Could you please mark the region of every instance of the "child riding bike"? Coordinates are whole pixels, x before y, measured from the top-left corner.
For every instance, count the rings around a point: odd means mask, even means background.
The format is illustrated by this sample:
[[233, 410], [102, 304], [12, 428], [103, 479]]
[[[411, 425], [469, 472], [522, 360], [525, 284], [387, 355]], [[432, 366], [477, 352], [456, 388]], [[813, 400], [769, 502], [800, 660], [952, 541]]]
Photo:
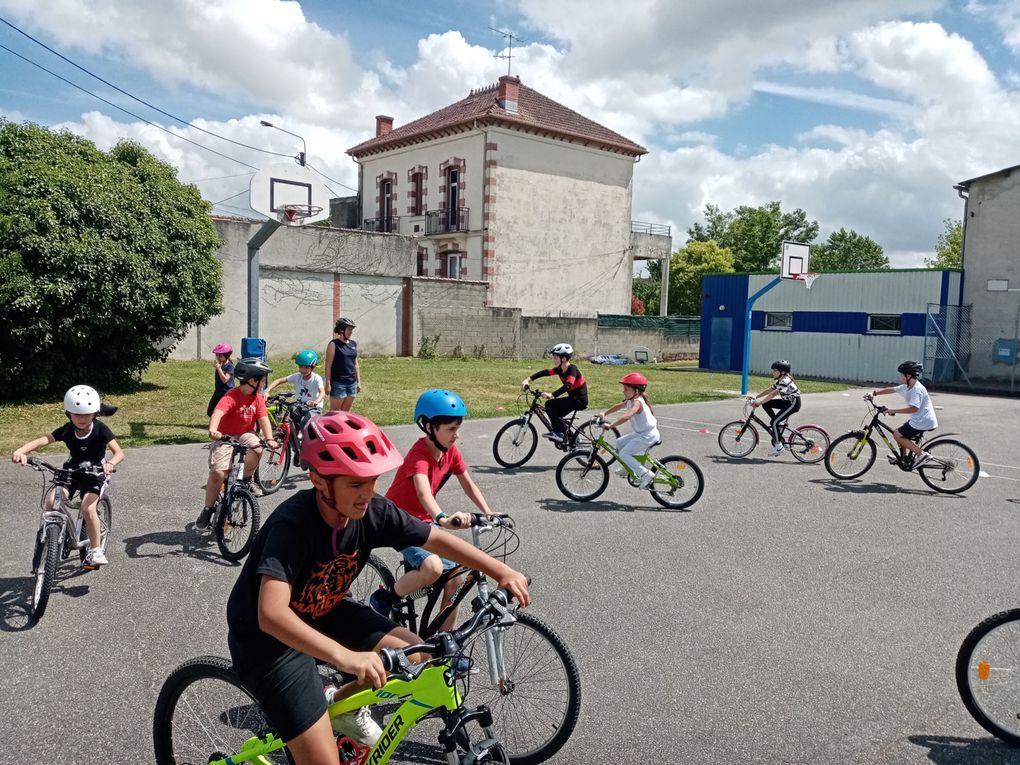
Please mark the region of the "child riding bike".
[[[469, 411], [460, 396], [448, 390], [430, 389], [421, 394], [416, 403], [414, 418], [417, 425], [426, 435], [418, 440], [409, 450], [386, 495], [395, 505], [419, 520], [441, 527], [469, 529], [472, 516], [460, 511], [448, 516], [434, 498], [452, 474], [456, 476], [465, 494], [488, 517], [492, 512], [480, 490], [468, 474], [468, 467], [455, 443], [459, 437], [459, 428]], [[457, 567], [456, 563], [431, 553], [419, 546], [411, 546], [401, 551], [408, 571], [395, 582], [392, 594], [381, 588], [370, 597], [372, 607], [387, 616], [395, 600], [434, 583], [444, 572]], [[463, 581], [463, 576], [456, 576], [447, 581], [441, 608], [447, 607]], [[440, 628], [448, 631], [455, 623], [457, 610], [453, 610]]]
[[[657, 428], [657, 422], [650, 404], [645, 395], [648, 382], [646, 377], [640, 373], [632, 372], [623, 376], [619, 382], [624, 387], [624, 401], [614, 405], [602, 413], [602, 428], [607, 431], [630, 420], [633, 431], [619, 437], [616, 443], [619, 453], [619, 459], [631, 469], [639, 479], [639, 488], [644, 489], [650, 487], [656, 474], [640, 463], [634, 456], [646, 451], [660, 441], [661, 437]], [[613, 422], [609, 422], [607, 418], [610, 414], [624, 409], [628, 412]]]
[[[313, 488], [299, 492], [277, 507], [259, 533], [227, 602], [228, 644], [235, 669], [284, 740], [296, 765], [337, 761], [337, 745], [327, 712], [327, 699], [315, 662], [316, 658], [358, 678], [332, 694], [339, 699], [361, 688], [382, 687], [388, 678], [378, 651], [385, 647], [397, 648], [422, 642], [413, 633], [346, 595], [375, 547], [402, 549], [414, 544], [487, 573], [526, 605], [529, 601], [526, 577], [456, 537], [422, 523], [374, 492], [379, 476], [401, 465], [401, 455], [378, 426], [361, 416], [336, 410], [308, 421], [301, 447], [301, 465], [308, 469]], [[375, 743], [381, 732], [366, 708], [333, 719], [335, 728], [363, 744]]]
[[[769, 415], [772, 448], [770, 452], [771, 456], [779, 456], [784, 451], [783, 434], [788, 418], [801, 409], [801, 396], [792, 374], [792, 366], [788, 360], [777, 360], [772, 363], [771, 368], [774, 384], [754, 397], [751, 403], [753, 407], [761, 406]], [[780, 400], [773, 400], [778, 396]]]
[[927, 390], [919, 379], [923, 371], [923, 365], [916, 361], [904, 361], [897, 368], [903, 382], [898, 386], [872, 390], [872, 397], [896, 392], [903, 396], [907, 405], [904, 409], [886, 409], [884, 414], [892, 416], [898, 413], [911, 415], [907, 422], [900, 426], [894, 434], [895, 440], [902, 450], [910, 451], [914, 456], [910, 470], [915, 470], [930, 460], [932, 456], [920, 448], [918, 440], [924, 432], [936, 429], [938, 425], [936, 414]]
[[[123, 460], [124, 454], [109, 427], [95, 417], [102, 409], [98, 392], [90, 386], [78, 385], [69, 389], [64, 396], [64, 411], [69, 421], [49, 434], [32, 440], [13, 452], [12, 462], [27, 466], [29, 452], [58, 441], [63, 442], [69, 449], [70, 457], [64, 464], [64, 468], [76, 468], [85, 462], [97, 465], [102, 464], [103, 476], [76, 474], [67, 500], [76, 491], [82, 496], [81, 511], [89, 541], [89, 549], [83, 562], [85, 568], [94, 568], [109, 563], [101, 548], [101, 526], [97, 511], [97, 505], [108, 484], [108, 478], [114, 467]], [[53, 492], [48, 492], [45, 501], [45, 510], [51, 510], [54, 502]], [[111, 460], [105, 461], [107, 448], [112, 452]]]
[[[585, 379], [575, 364], [569, 363], [575, 349], [568, 343], [560, 343], [553, 346], [551, 352], [554, 363], [553, 368], [538, 371], [522, 381], [521, 386], [523, 390], [529, 388], [531, 382], [545, 376], [558, 375], [563, 386], [552, 392], [545, 392], [541, 395], [547, 400], [545, 408], [549, 416], [553, 431], [542, 435], [554, 441], [562, 442], [568, 429], [564, 416], [573, 411], [582, 411], [588, 407], [588, 392]], [[563, 398], [559, 398], [563, 393], [568, 394]]]
[[264, 393], [267, 398], [275, 388], [285, 384], [292, 384], [296, 390], [296, 400], [304, 408], [299, 421], [295, 422], [295, 428], [302, 429], [310, 417], [321, 414], [321, 406], [326, 394], [323, 378], [314, 371], [319, 359], [315, 351], [305, 349], [296, 355], [295, 359], [299, 372], [277, 379], [270, 384]]

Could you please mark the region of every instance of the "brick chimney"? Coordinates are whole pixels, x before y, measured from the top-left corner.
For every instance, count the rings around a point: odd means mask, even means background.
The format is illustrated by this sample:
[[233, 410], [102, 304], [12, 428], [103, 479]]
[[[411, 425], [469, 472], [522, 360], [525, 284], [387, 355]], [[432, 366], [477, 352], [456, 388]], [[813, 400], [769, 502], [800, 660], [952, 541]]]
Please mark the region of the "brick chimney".
[[508, 112], [514, 113], [518, 113], [518, 104], [520, 84], [520, 79], [514, 76], [507, 75], [499, 78], [497, 100], [499, 106]]
[[392, 131], [393, 127], [393, 117], [382, 115], [376, 115], [376, 137], [384, 136]]

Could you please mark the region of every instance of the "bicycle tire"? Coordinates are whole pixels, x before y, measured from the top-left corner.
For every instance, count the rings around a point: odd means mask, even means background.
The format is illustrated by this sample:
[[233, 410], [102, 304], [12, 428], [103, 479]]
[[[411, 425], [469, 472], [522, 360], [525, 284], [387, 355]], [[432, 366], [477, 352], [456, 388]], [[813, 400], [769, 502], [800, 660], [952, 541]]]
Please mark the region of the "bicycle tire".
[[367, 605], [370, 597], [380, 586], [392, 591], [395, 580], [394, 575], [380, 558], [373, 554], [369, 558], [365, 566], [350, 586], [347, 594], [356, 601]]
[[[573, 446], [572, 445], [571, 450], [582, 449], [591, 449], [599, 436], [605, 434], [612, 433], [614, 441], [618, 440], [621, 434], [618, 428], [613, 427], [607, 431], [603, 431], [600, 424], [593, 426], [596, 421], [594, 418], [587, 421], [577, 428]], [[607, 466], [611, 466], [616, 460], [615, 456], [605, 451], [603, 458]]]
[[246, 489], [235, 486], [230, 492], [229, 498], [224, 500], [214, 515], [215, 538], [222, 556], [229, 561], [236, 562], [241, 560], [248, 554], [260, 524], [259, 506], [254, 496]]
[[[157, 699], [153, 720], [153, 745], [157, 765], [180, 765], [184, 763], [206, 763], [238, 753], [249, 738], [272, 729], [252, 692], [247, 690], [228, 660], [210, 655], [188, 660], [176, 668], [163, 684]], [[269, 755], [262, 761], [283, 765], [291, 760], [285, 748]]]
[[745, 420], [739, 420], [728, 423], [721, 428], [717, 439], [721, 450], [730, 457], [739, 458], [745, 457], [759, 445], [759, 435], [756, 428]]
[[46, 610], [61, 557], [60, 533], [61, 529], [59, 524], [47, 523], [43, 532], [42, 539], [37, 538], [33, 570], [34, 578], [31, 605], [31, 616], [36, 621], [41, 619]]
[[958, 690], [965, 707], [974, 719], [989, 733], [1014, 746], [1020, 746], [1020, 653], [1016, 650], [1020, 642], [1020, 609], [1010, 609], [986, 618], [969, 633], [962, 643], [957, 656], [955, 671]]
[[529, 613], [517, 611], [515, 624], [496, 633], [502, 641], [504, 665], [509, 671], [509, 683], [492, 683], [485, 637], [481, 636], [473, 643], [471, 655], [479, 672], [469, 676], [468, 695], [473, 705], [480, 703], [488, 706], [493, 716], [493, 728], [512, 765], [532, 765], [546, 761], [558, 752], [572, 735], [580, 714], [581, 696], [580, 676], [575, 660], [562, 638], [542, 620]]
[[[105, 556], [109, 540], [109, 536], [112, 525], [112, 503], [108, 496], [103, 495], [99, 500], [97, 504], [97, 512], [99, 517], [101, 534], [101, 539], [99, 549]], [[87, 539], [87, 533], [83, 517], [79, 522], [78, 539], [79, 544]], [[83, 564], [88, 553], [87, 546], [78, 546], [80, 560]]]
[[[534, 425], [524, 417], [520, 417], [509, 422], [502, 426], [495, 436], [493, 443], [493, 456], [500, 465], [507, 468], [519, 467], [531, 459], [538, 445], [538, 436]], [[520, 428], [518, 432], [514, 434], [514, 428]], [[519, 443], [514, 443], [515, 438], [519, 438]]]
[[854, 456], [854, 446], [863, 438], [861, 433], [852, 432], [843, 435], [831, 442], [824, 456], [826, 469], [833, 477], [842, 480], [856, 478], [867, 472], [875, 462], [877, 455], [877, 449], [873, 439], [867, 438], [863, 446]]
[[[264, 494], [269, 495], [279, 490], [288, 476], [292, 461], [290, 444], [282, 441], [282, 432], [274, 431], [274, 437], [280, 445], [278, 450], [271, 450], [267, 447], [263, 448], [257, 471], [256, 479]], [[283, 456], [282, 463], [276, 461], [282, 452]]]
[[797, 461], [806, 464], [815, 464], [824, 458], [830, 444], [829, 434], [823, 429], [814, 425], [803, 425], [789, 431], [786, 441], [787, 448]]
[[590, 501], [601, 495], [606, 489], [609, 479], [609, 471], [607, 463], [600, 455], [589, 450], [577, 450], [567, 454], [557, 465], [555, 477], [557, 485], [563, 494], [569, 498], [579, 501]]
[[[954, 439], [938, 439], [924, 445], [924, 450], [933, 456], [931, 460], [917, 469], [921, 479], [927, 486], [940, 493], [955, 494], [965, 491], [973, 486], [978, 479], [980, 471], [980, 463], [975, 453], [968, 446]], [[952, 477], [960, 477], [960, 484], [951, 484], [946, 480]]]
[[[670, 455], [657, 460], [663, 466], [657, 470], [651, 486], [663, 486], [663, 490], [652, 489], [650, 493], [654, 500], [664, 507], [675, 510], [685, 509], [696, 503], [703, 493], [704, 489], [704, 476], [698, 465], [688, 458], [678, 455]], [[674, 477], [679, 477], [683, 482], [683, 486], [674, 485]], [[670, 485], [669, 490], [663, 485], [663, 481], [668, 481]], [[682, 472], [683, 476], [674, 476]], [[688, 487], [692, 487], [692, 491], [687, 491]], [[675, 493], [679, 491], [684, 491], [679, 495]]]

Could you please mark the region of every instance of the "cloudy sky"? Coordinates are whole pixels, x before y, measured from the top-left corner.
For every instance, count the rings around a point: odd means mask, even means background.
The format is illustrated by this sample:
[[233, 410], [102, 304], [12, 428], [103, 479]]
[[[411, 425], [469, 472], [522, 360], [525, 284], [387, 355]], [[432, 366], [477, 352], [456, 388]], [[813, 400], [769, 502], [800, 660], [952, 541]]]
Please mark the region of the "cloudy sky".
[[489, 27], [515, 33], [512, 70], [525, 84], [650, 148], [635, 170], [633, 219], [673, 225], [676, 247], [708, 202], [725, 209], [779, 199], [785, 209], [802, 208], [821, 224], [822, 238], [842, 226], [870, 236], [883, 246], [895, 266], [914, 266], [933, 250], [944, 218], [963, 215], [953, 183], [1020, 163], [1020, 0], [840, 0], [836, 2], [790, 0], [492, 0], [486, 4], [459, 0], [46, 0], [0, 0], [0, 114], [8, 119], [70, 129], [107, 148], [128, 136], [179, 168], [180, 180], [196, 183], [220, 213], [247, 214], [247, 185], [252, 169], [272, 162], [301, 148], [291, 136], [258, 125], [263, 118], [307, 139], [309, 160], [339, 196], [356, 184], [356, 167], [344, 151], [374, 134], [374, 115], [391, 114], [397, 126], [466, 96], [507, 72], [506, 41]]

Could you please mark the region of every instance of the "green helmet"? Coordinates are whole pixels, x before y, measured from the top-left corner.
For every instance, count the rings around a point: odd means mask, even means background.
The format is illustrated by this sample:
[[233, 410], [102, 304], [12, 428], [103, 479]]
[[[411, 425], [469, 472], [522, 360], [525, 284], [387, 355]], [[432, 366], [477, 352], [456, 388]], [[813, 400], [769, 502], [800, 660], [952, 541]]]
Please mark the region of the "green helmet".
[[306, 349], [297, 354], [295, 361], [298, 366], [311, 366], [313, 367], [317, 365], [319, 358], [317, 353], [312, 350]]

